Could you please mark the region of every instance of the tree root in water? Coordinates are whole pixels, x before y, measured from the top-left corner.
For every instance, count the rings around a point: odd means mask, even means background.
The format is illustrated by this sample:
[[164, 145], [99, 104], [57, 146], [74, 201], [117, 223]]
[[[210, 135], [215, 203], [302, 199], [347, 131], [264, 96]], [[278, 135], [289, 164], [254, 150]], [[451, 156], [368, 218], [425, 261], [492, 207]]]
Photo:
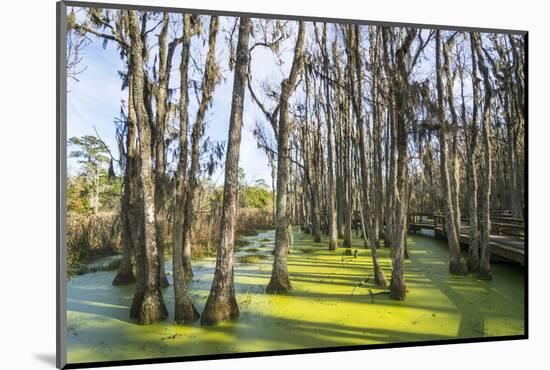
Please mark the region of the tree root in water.
[[385, 294], [389, 294], [390, 292], [390, 290], [386, 290], [377, 292], [372, 292], [372, 290], [371, 289], [367, 289], [369, 290], [369, 294], [371, 298], [371, 303], [374, 303], [374, 296], [379, 295]]
[[361, 281], [355, 286], [350, 295], [354, 295], [355, 290], [360, 287], [366, 284], [367, 284], [370, 279], [370, 274], [366, 279]]
[[[389, 294], [391, 290], [386, 290], [375, 292], [373, 292], [371, 288], [367, 288], [368, 290], [369, 295], [371, 299], [371, 303], [374, 303], [374, 297], [378, 295]], [[351, 295], [353, 296], [357, 288], [367, 285], [370, 279], [370, 274], [366, 279], [361, 281], [355, 286], [350, 294]]]

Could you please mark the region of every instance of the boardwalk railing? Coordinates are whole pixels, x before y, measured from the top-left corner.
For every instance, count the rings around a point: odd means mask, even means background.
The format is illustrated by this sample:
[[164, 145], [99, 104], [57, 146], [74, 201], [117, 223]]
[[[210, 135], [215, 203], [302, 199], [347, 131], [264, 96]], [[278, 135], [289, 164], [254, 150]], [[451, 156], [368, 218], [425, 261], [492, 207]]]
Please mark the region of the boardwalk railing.
[[[525, 226], [523, 220], [512, 217], [500, 211], [499, 213], [491, 216], [490, 248], [491, 254], [502, 259], [515, 262], [524, 265], [525, 241]], [[444, 214], [423, 212], [416, 212], [408, 214], [408, 228], [409, 232], [415, 233], [423, 229], [430, 230], [434, 230], [434, 236], [437, 238], [446, 238], [445, 219]], [[470, 234], [469, 219], [467, 215], [462, 215], [461, 220], [461, 228], [459, 238], [461, 244], [468, 245], [470, 240]], [[482, 223], [481, 218], [478, 222]]]

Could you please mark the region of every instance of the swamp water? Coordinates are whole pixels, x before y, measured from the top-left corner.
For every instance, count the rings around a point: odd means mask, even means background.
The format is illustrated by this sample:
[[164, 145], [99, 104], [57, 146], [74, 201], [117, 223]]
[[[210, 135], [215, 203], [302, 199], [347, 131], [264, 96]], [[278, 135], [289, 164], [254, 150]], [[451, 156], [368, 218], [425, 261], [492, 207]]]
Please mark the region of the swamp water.
[[[110, 285], [117, 271], [99, 271], [76, 276], [68, 282], [67, 321], [67, 358], [69, 363], [261, 351], [387, 343], [524, 334], [524, 292], [523, 269], [509, 264], [493, 264], [493, 282], [479, 281], [473, 276], [449, 276], [448, 271], [448, 253], [446, 243], [426, 236], [410, 235], [408, 243], [410, 257], [405, 266], [408, 295], [404, 302], [392, 301], [387, 294], [370, 295], [381, 290], [370, 283], [359, 285], [373, 271], [370, 253], [356, 237], [354, 248], [358, 250], [357, 258], [343, 256], [343, 248], [329, 253], [325, 239], [320, 243], [313, 243], [311, 235], [295, 232], [293, 250], [287, 258], [293, 289], [289, 295], [268, 295], [264, 293], [271, 274], [274, 231], [267, 231], [253, 237], [242, 237], [251, 243], [236, 251], [235, 286], [241, 315], [238, 321], [207, 327], [196, 323], [184, 326], [173, 324], [173, 286], [163, 290], [165, 302], [170, 314], [168, 321], [147, 326], [140, 326], [128, 318], [135, 286], [117, 287]], [[197, 309], [201, 312], [206, 302], [214, 272], [215, 257], [193, 261], [194, 278], [188, 286]], [[388, 279], [391, 275], [389, 248], [380, 248], [379, 257]], [[166, 266], [170, 284], [172, 267], [169, 261]]]

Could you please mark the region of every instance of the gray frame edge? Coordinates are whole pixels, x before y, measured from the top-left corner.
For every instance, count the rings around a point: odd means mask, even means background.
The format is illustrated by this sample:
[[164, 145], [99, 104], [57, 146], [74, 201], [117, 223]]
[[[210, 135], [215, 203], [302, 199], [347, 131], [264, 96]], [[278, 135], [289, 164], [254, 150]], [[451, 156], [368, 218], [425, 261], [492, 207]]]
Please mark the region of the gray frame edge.
[[66, 15], [66, 4], [60, 0], [56, 5], [56, 144], [57, 148], [56, 153], [56, 201], [57, 205], [56, 226], [56, 302], [56, 368], [63, 369], [67, 363], [66, 338], [67, 310], [66, 297], [67, 278], [66, 247], [66, 166], [67, 104], [66, 48], [66, 34], [67, 30]]
[[300, 15], [261, 13], [234, 11], [207, 9], [197, 9], [178, 7], [157, 6], [129, 4], [116, 4], [110, 3], [62, 0], [67, 7], [81, 7], [111, 9], [123, 9], [162, 12], [183, 13], [193, 13], [204, 15], [210, 15], [234, 17], [244, 17], [270, 19], [293, 20], [300, 21], [340, 23], [393, 27], [412, 27], [422, 29], [435, 29], [451, 31], [479, 32], [496, 33], [516, 34], [521, 35], [528, 34], [527, 30], [504, 29], [462, 26], [441, 25], [417, 23], [397, 22], [370, 20], [366, 20], [343, 18], [325, 17]]

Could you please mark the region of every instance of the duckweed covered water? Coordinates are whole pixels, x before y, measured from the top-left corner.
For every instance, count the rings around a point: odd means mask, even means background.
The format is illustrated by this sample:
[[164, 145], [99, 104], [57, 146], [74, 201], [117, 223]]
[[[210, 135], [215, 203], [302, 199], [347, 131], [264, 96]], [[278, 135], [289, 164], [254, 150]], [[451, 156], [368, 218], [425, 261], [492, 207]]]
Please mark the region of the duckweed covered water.
[[[328, 252], [326, 240], [314, 244], [310, 235], [295, 233], [295, 243], [288, 260], [293, 290], [290, 294], [276, 296], [264, 294], [271, 273], [274, 230], [245, 238], [250, 241], [249, 252], [243, 247], [236, 255], [236, 260], [248, 254], [265, 254], [268, 258], [238, 263], [235, 268], [235, 281], [241, 315], [238, 321], [205, 328], [198, 323], [184, 326], [173, 324], [173, 287], [164, 289], [164, 298], [171, 317], [167, 321], [147, 326], [139, 326], [128, 317], [135, 286], [117, 287], [110, 285], [117, 271], [100, 271], [74, 277], [68, 284], [67, 338], [69, 363], [259, 351], [341, 346], [524, 334], [524, 285], [522, 269], [508, 264], [493, 264], [493, 282], [479, 281], [473, 276], [449, 276], [447, 243], [417, 234], [409, 237], [409, 259], [405, 265], [408, 294], [405, 302], [392, 301], [386, 294], [371, 296], [369, 289], [374, 293], [381, 291], [369, 283], [359, 285], [372, 271], [370, 252], [362, 247], [362, 241], [356, 238], [357, 258], [343, 255], [343, 247], [334, 252]], [[198, 310], [202, 311], [208, 295], [214, 271], [215, 258], [194, 261], [194, 280], [188, 285]], [[379, 255], [388, 280], [391, 274], [389, 248], [380, 248]], [[171, 283], [171, 262], [165, 266]]]

